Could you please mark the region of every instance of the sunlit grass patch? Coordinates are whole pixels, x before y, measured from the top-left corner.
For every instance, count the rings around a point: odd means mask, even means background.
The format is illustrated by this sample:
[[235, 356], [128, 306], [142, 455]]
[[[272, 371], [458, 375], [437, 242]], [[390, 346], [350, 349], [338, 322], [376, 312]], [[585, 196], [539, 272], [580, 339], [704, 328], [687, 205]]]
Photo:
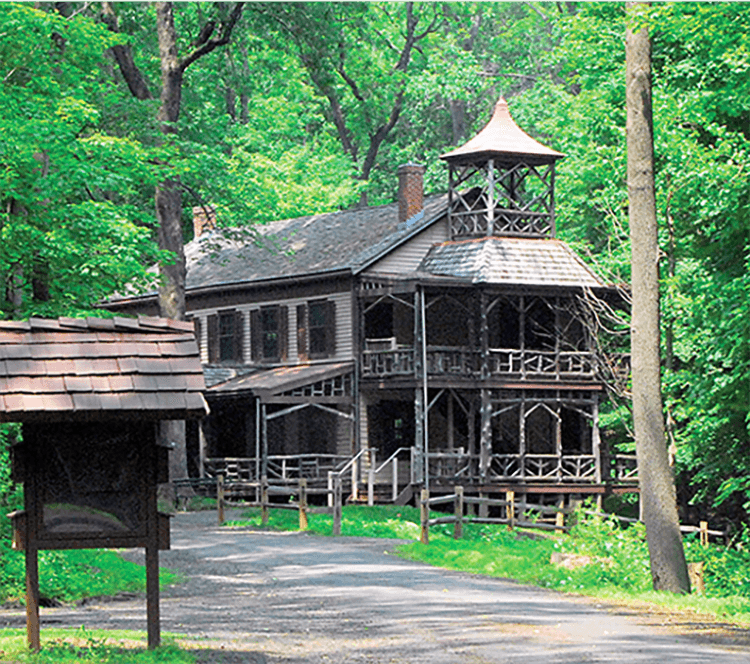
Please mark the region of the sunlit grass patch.
[[95, 662], [99, 664], [194, 664], [195, 660], [194, 656], [182, 650], [171, 635], [162, 635], [162, 644], [158, 649], [147, 650], [147, 638], [145, 632], [140, 632], [121, 630], [88, 630], [82, 627], [77, 629], [42, 629], [41, 634], [42, 647], [39, 653], [30, 652], [27, 646], [25, 629], [8, 629], [0, 630], [0, 664], [71, 664], [75, 662]]

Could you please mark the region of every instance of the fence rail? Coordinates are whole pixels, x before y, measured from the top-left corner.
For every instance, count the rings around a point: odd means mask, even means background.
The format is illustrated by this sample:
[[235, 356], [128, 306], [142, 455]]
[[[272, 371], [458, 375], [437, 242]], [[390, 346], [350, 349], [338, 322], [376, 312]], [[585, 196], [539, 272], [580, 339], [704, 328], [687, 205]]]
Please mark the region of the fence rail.
[[[496, 524], [507, 525], [511, 528], [515, 527], [553, 531], [560, 533], [568, 532], [570, 527], [565, 525], [565, 517], [575, 513], [576, 509], [524, 504], [520, 509], [516, 502], [514, 491], [506, 491], [506, 499], [495, 499], [465, 495], [463, 486], [456, 485], [453, 494], [431, 497], [427, 489], [423, 489], [419, 500], [421, 533], [420, 541], [425, 544], [429, 544], [429, 528], [434, 525], [454, 523], [453, 538], [459, 540], [462, 536], [464, 522]], [[708, 522], [702, 520], [698, 526], [680, 525], [680, 532], [685, 533], [700, 533], [700, 541], [703, 546], [708, 546], [709, 536], [727, 539], [727, 532], [709, 529]], [[503, 516], [495, 518], [485, 517], [465, 516], [465, 505], [477, 505], [501, 507]], [[453, 515], [430, 518], [429, 514], [430, 508], [453, 503]], [[612, 514], [583, 510], [585, 514], [606, 518], [613, 517], [623, 522], [635, 523], [640, 521]], [[547, 523], [538, 519], [551, 514], [555, 514], [555, 523]], [[528, 517], [535, 513], [537, 517], [532, 520]]]
[[[329, 488], [310, 488], [306, 478], [299, 478], [297, 485], [293, 486], [288, 484], [280, 485], [270, 484], [267, 477], [262, 477], [260, 482], [256, 483], [259, 499], [253, 502], [242, 503], [242, 507], [259, 507], [261, 511], [261, 525], [265, 527], [269, 523], [269, 509], [296, 510], [299, 514], [299, 530], [303, 531], [308, 529], [308, 515], [312, 513], [329, 514], [333, 516], [332, 533], [335, 537], [341, 534], [341, 526], [343, 495], [341, 476], [333, 476], [333, 486]], [[217, 490], [217, 519], [220, 526], [225, 522], [225, 513], [226, 507], [232, 505], [227, 499], [224, 477], [220, 475], [215, 479]], [[309, 495], [329, 495], [333, 499], [328, 507], [310, 507], [308, 500]], [[296, 496], [298, 500], [282, 503], [270, 502], [270, 494]]]

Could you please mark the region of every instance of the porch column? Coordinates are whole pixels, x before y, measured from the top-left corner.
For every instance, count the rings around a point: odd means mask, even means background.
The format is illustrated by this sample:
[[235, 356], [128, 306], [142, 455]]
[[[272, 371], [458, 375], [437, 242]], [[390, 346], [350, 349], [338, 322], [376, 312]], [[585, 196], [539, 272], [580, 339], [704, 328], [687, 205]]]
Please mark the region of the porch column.
[[[485, 386], [489, 376], [489, 337], [488, 314], [488, 299], [487, 294], [483, 289], [480, 294], [480, 350], [481, 362], [480, 373], [482, 382], [480, 415], [481, 419], [480, 442], [480, 478], [482, 482], [487, 482], [491, 463], [492, 447], [492, 407], [490, 390]], [[494, 169], [490, 159], [490, 168]]]
[[600, 448], [600, 443], [599, 422], [598, 417], [599, 413], [598, 404], [598, 395], [594, 394], [593, 396], [592, 411], [592, 454], [594, 455], [595, 465], [595, 480], [598, 485], [602, 482], [602, 462]]
[[262, 474], [261, 472], [262, 477], [268, 477], [268, 433], [267, 410], [266, 404], [261, 404], [261, 419], [262, 441], [262, 462], [261, 466]]
[[487, 481], [490, 467], [492, 450], [492, 406], [489, 389], [481, 388], [481, 410], [480, 414], [481, 420], [480, 443], [480, 479], [483, 483]]
[[428, 450], [427, 429], [427, 402], [426, 395], [427, 389], [426, 378], [426, 346], [424, 316], [424, 292], [417, 286], [414, 295], [414, 376], [416, 384], [415, 393], [415, 436], [414, 445], [419, 466], [416, 475], [424, 488], [428, 488], [429, 480], [429, 469], [427, 455]]

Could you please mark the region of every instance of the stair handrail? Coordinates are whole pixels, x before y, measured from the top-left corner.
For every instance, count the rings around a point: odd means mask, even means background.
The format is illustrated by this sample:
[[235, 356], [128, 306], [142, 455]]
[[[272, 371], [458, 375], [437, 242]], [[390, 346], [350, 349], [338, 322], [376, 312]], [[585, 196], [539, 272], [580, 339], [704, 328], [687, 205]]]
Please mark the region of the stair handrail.
[[402, 447], [398, 448], [395, 452], [378, 466], [373, 470], [376, 474], [383, 470], [388, 464], [392, 463], [393, 459], [399, 455], [400, 453], [405, 451], [410, 452], [412, 448], [411, 446], [407, 447]]
[[338, 475], [342, 478], [344, 473], [352, 468], [353, 464], [361, 458], [365, 453], [369, 453], [376, 450], [378, 448], [364, 448], [355, 455], [348, 460], [341, 469], [337, 470], [329, 471], [332, 475]]

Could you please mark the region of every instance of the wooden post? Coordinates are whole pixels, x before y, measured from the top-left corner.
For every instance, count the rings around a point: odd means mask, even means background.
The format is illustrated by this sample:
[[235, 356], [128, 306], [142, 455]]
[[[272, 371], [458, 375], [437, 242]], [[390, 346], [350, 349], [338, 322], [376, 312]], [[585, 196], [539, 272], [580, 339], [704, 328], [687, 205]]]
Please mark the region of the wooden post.
[[398, 497], [398, 457], [394, 455], [392, 463], [392, 471], [393, 475], [392, 480], [392, 501], [395, 503]]
[[514, 491], [506, 491], [506, 519], [507, 517], [509, 527], [513, 528], [515, 524], [515, 495]]
[[[149, 649], [156, 649], [160, 644], [161, 640], [160, 635], [159, 578], [159, 551], [158, 518], [156, 484], [154, 481], [152, 490], [148, 491], [147, 534], [145, 550], [146, 578], [147, 638]], [[152, 463], [154, 473], [156, 465]]]
[[342, 478], [338, 473], [333, 476], [334, 499], [333, 506], [333, 536], [341, 536], [342, 508]]
[[464, 486], [456, 486], [454, 490], [455, 494], [454, 505], [454, 514], [455, 518], [453, 538], [457, 540], [462, 538], [462, 528], [464, 505]]
[[420, 542], [424, 544], [429, 544], [429, 507], [428, 503], [429, 497], [429, 489], [421, 489], [420, 508], [420, 517], [421, 529]]
[[147, 597], [147, 631], [148, 649], [154, 649], [160, 645], [160, 622], [159, 599], [159, 564], [158, 541], [157, 534], [149, 534], [149, 541], [146, 547], [146, 575]]
[[701, 594], [705, 594], [704, 569], [704, 562], [694, 562], [692, 563], [688, 563], [688, 570], [690, 581], [691, 589], [693, 593]]
[[26, 588], [27, 641], [29, 649], [35, 652], [39, 652], [40, 646], [39, 589], [38, 552], [35, 544], [28, 535], [33, 534], [30, 526], [27, 531], [27, 539], [25, 546]]
[[269, 519], [269, 502], [268, 483], [268, 479], [266, 475], [263, 475], [261, 479], [261, 525], [264, 527], [268, 525]]
[[333, 471], [328, 471], [327, 482], [327, 491], [328, 489], [327, 498], [327, 503], [328, 507], [334, 507], [334, 486]]
[[299, 478], [299, 529], [303, 531], [308, 529], [307, 502], [307, 478]]
[[367, 500], [368, 507], [374, 505], [374, 494], [375, 472], [374, 468], [372, 464], [372, 455], [371, 457], [371, 463], [368, 472]]
[[563, 534], [564, 520], [564, 512], [557, 512], [555, 516], [556, 534]]
[[708, 539], [708, 521], [700, 521], [700, 542], [702, 546], [707, 547], [709, 542]]
[[225, 498], [224, 477], [222, 473], [217, 476], [217, 511], [218, 525], [223, 525], [225, 518]]
[[[485, 502], [480, 502], [477, 506], [477, 513], [480, 518], [487, 518], [489, 515], [489, 505]], [[478, 497], [481, 499], [487, 498], [486, 494], [481, 491], [478, 493]]]

